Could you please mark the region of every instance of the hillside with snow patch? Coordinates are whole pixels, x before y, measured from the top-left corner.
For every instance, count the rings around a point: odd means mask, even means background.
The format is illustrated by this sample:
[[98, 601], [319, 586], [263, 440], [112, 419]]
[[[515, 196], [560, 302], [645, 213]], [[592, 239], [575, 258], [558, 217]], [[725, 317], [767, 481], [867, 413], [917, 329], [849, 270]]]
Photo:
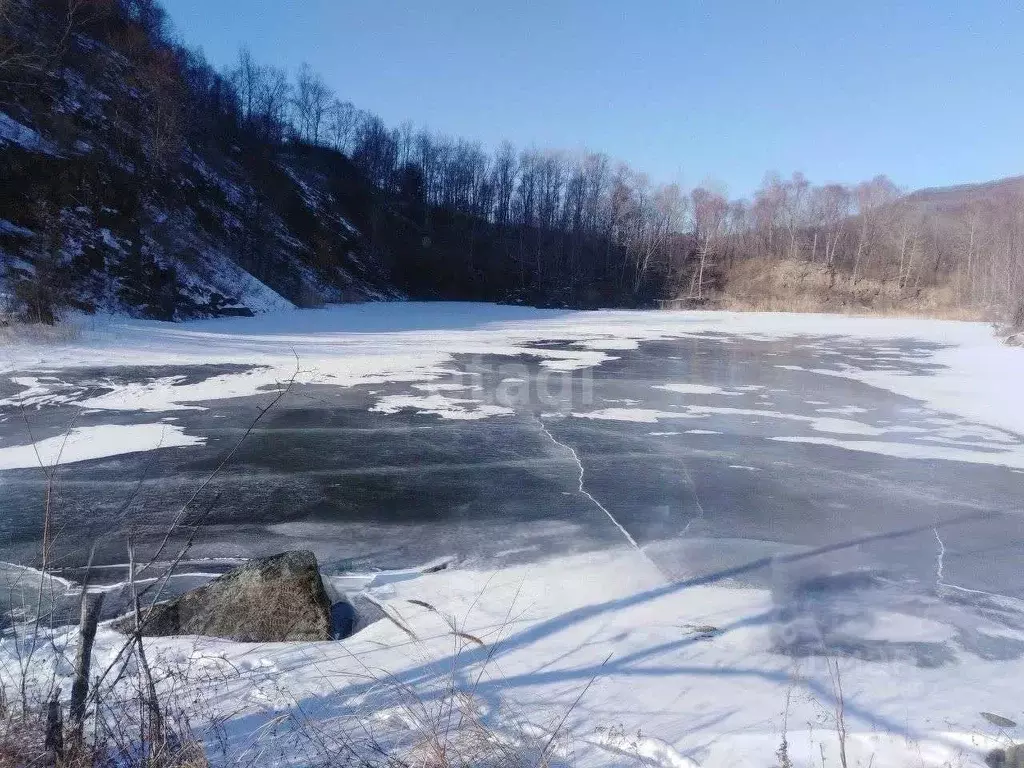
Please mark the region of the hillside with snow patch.
[[[116, 31], [86, 29], [70, 36], [60, 60], [38, 75], [37, 87], [0, 83], [0, 174], [5, 178], [0, 200], [0, 311], [46, 322], [67, 309], [170, 320], [209, 316], [240, 315], [328, 303], [401, 298], [390, 279], [386, 259], [365, 237], [368, 185], [342, 155], [326, 159], [312, 149], [294, 145], [274, 150], [225, 137], [223, 142], [198, 141], [180, 120], [203, 120], [197, 114], [166, 115], [173, 125], [153, 124], [163, 117], [150, 101], [154, 66]], [[56, 21], [38, 9], [25, 16], [33, 22], [13, 34], [45, 38], [60, 32]], [[158, 61], [160, 51], [143, 51]], [[119, 43], [101, 42], [94, 33]]]

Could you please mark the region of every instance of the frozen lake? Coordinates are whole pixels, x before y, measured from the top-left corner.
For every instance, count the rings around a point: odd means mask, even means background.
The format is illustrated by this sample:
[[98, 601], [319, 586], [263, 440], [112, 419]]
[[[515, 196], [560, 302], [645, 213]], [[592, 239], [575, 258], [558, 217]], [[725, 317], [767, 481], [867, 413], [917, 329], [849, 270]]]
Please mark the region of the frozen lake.
[[[946, 584], [1024, 598], [1022, 523], [1024, 442], [1020, 435], [921, 405], [919, 401], [838, 374], [850, 368], [931, 377], [942, 370], [931, 358], [938, 345], [919, 340], [797, 336], [767, 340], [713, 332], [687, 338], [641, 341], [592, 367], [553, 371], [548, 362], [580, 349], [572, 337], [534, 340], [532, 354], [456, 354], [422, 380], [336, 386], [312, 378], [292, 386], [191, 504], [169, 552], [194, 536], [188, 560], [229, 559], [310, 547], [328, 569], [405, 566], [452, 554], [464, 561], [514, 562], [637, 542], [668, 580], [720, 572], [732, 582], [769, 585], [796, 568], [802, 580], [817, 574], [864, 573], [920, 591]], [[54, 476], [55, 541], [52, 561], [73, 578], [92, 553], [94, 566], [125, 563], [128, 534], [146, 552], [274, 396], [266, 393], [191, 403], [196, 409], [106, 409], [82, 407], [167, 382], [182, 389], [261, 371], [258, 355], [251, 363], [22, 369], [0, 382], [0, 447], [36, 442], [58, 445], [69, 428], [79, 430], [86, 445], [93, 426], [164, 424], [187, 444], [65, 463]], [[37, 564], [47, 477], [36, 465], [0, 471], [5, 512], [0, 523], [0, 560]], [[52, 395], [50, 401], [23, 406], [33, 380]], [[93, 578], [118, 579], [119, 569], [94, 572]], [[146, 449], [167, 439], [157, 426]], [[217, 562], [191, 565], [199, 571], [219, 570]], [[792, 564], [771, 557], [799, 555]]]
[[[242, 733], [259, 733], [281, 708], [343, 713], [356, 701], [373, 713], [385, 706], [362, 681], [368, 665], [429, 697], [449, 688], [452, 673], [492, 704], [509, 703], [559, 719], [570, 711], [593, 749], [613, 751], [593, 764], [621, 765], [620, 747], [670, 756], [665, 765], [691, 765], [682, 756], [711, 754], [710, 765], [736, 765], [735, 755], [771, 755], [785, 726], [801, 766], [824, 757], [839, 660], [858, 765], [967, 765], [1008, 736], [985, 712], [1014, 721], [1024, 658], [1024, 402], [1024, 351], [1002, 347], [984, 325], [928, 321], [734, 313], [564, 312], [482, 305], [398, 304], [353, 306], [176, 325], [108, 320], [65, 345], [0, 349], [0, 560], [39, 567], [47, 495], [50, 503], [50, 564], [68, 579], [108, 584], [107, 615], [121, 611], [128, 539], [145, 560], [172, 530], [161, 559], [188, 550], [165, 596], [199, 583], [244, 558], [294, 548], [314, 549], [333, 590], [361, 592], [400, 616], [419, 641], [411, 652], [406, 628], [381, 620], [341, 642], [260, 647], [199, 638], [152, 640], [164, 663], [226, 670], [216, 693]], [[35, 571], [0, 565], [12, 616], [32, 611], [40, 593]], [[45, 590], [73, 617], [76, 593], [56, 579]], [[96, 654], [110, 660], [124, 638], [101, 626]], [[487, 646], [452, 649], [449, 620]], [[447, 569], [385, 571], [429, 562], [452, 557]], [[0, 656], [17, 659], [6, 634], [0, 638]], [[65, 654], [58, 642], [40, 654]]]

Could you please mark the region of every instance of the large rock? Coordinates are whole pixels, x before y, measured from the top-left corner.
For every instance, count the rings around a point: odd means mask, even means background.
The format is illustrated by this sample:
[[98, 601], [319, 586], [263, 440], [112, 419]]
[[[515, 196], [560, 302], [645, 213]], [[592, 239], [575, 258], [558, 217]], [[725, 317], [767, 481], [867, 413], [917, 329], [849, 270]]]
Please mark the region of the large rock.
[[[159, 603], [144, 615], [143, 636], [201, 635], [246, 642], [302, 641], [330, 640], [332, 636], [331, 603], [325, 591], [315, 556], [310, 551], [292, 551], [269, 557], [252, 560], [203, 586], [164, 603]], [[115, 629], [127, 633], [134, 630], [134, 617], [129, 615], [114, 623]]]
[[1005, 749], [997, 749], [993, 750], [986, 756], [985, 761], [990, 768], [1024, 768], [1024, 744], [1013, 744]]

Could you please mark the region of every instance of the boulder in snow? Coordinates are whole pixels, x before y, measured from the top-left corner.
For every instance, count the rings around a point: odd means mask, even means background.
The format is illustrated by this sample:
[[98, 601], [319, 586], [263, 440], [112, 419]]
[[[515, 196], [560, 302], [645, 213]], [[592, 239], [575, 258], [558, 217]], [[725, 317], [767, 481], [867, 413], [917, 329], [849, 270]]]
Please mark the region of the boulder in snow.
[[[201, 635], [243, 642], [313, 641], [332, 639], [331, 604], [325, 591], [314, 553], [307, 551], [292, 551], [264, 558], [254, 559], [203, 586], [167, 602], [156, 604], [144, 617], [143, 636]], [[127, 616], [115, 621], [114, 628], [127, 633], [133, 630], [135, 617]]]
[[990, 768], [1024, 768], [1024, 744], [1014, 744], [1005, 749], [997, 749], [993, 750], [986, 756], [985, 761]]

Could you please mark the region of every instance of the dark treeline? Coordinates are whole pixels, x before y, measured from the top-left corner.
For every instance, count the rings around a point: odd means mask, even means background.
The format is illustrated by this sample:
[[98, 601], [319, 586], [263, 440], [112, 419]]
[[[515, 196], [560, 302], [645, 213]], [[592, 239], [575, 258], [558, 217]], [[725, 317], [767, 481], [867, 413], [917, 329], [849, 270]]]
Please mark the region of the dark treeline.
[[[570, 154], [547, 150], [517, 150], [507, 142], [491, 153], [475, 142], [416, 129], [409, 122], [389, 129], [379, 117], [338, 98], [317, 74], [303, 64], [292, 78], [281, 69], [258, 64], [244, 48], [236, 65], [224, 73], [213, 70], [196, 52], [178, 48], [195, 111], [208, 117], [197, 140], [230, 143], [240, 138], [268, 146], [329, 148], [347, 157], [380, 193], [375, 204], [398, 214], [421, 236], [419, 245], [391, 255], [397, 278], [414, 295], [507, 300], [579, 305], [647, 303], [666, 294], [669, 270], [681, 271], [695, 253], [695, 240], [682, 236], [689, 201], [676, 185], [655, 187], [643, 176], [599, 153]], [[720, 198], [705, 190], [693, 191], [702, 211]], [[365, 235], [383, 248], [389, 237], [372, 226]]]
[[[0, 51], [0, 64], [8, 80], [32, 81], [31, 72], [56, 69], [69, 35], [86, 35], [109, 43], [133, 64], [124, 71], [138, 97], [145, 163], [153, 174], [171, 168], [186, 147], [271, 159], [282, 151], [301, 154], [325, 169], [354, 165], [371, 190], [361, 200], [360, 230], [370, 245], [391, 267], [393, 280], [412, 296], [499, 300], [578, 306], [647, 306], [660, 299], [683, 299], [698, 304], [725, 296], [742, 305], [806, 304], [808, 308], [906, 308], [947, 313], [1020, 312], [1024, 294], [1024, 185], [1011, 185], [939, 202], [925, 194], [907, 196], [883, 175], [858, 185], [814, 185], [798, 173], [787, 179], [771, 173], [750, 200], [731, 200], [713, 183], [685, 191], [675, 184], [654, 184], [648, 177], [600, 153], [515, 148], [507, 143], [489, 151], [476, 142], [415, 128], [410, 122], [394, 126], [338, 97], [306, 64], [293, 73], [257, 62], [245, 48], [234, 66], [219, 72], [200, 53], [173, 39], [165, 12], [152, 0], [42, 0], [66, 26], [64, 36], [50, 41], [51, 50], [23, 50], [24, 42], [6, 40]], [[27, 6], [11, 0], [7, 13]]]
[[837, 306], [861, 303], [883, 310], [901, 305], [944, 312], [1017, 311], [1024, 300], [1024, 184], [961, 198], [951, 205], [931, 205], [927, 195], [909, 197], [884, 175], [853, 185], [814, 185], [798, 172], [787, 179], [769, 173], [751, 200], [729, 200], [714, 183], [683, 192], [676, 184], [654, 185], [647, 176], [603, 154], [516, 148], [507, 142], [489, 153], [479, 143], [415, 128], [411, 122], [390, 128], [378, 117], [336, 97], [320, 77], [303, 64], [292, 81], [281, 69], [258, 65], [244, 48], [235, 67], [219, 76], [215, 93], [230, 92], [240, 120], [265, 139], [330, 147], [348, 156], [373, 184], [420, 226], [425, 236], [444, 234], [457, 257], [417, 274], [413, 263], [408, 288], [460, 297], [501, 299], [516, 296], [539, 303], [645, 305], [656, 299], [686, 298], [698, 304], [721, 293], [739, 263], [747, 262], [739, 275], [777, 270], [780, 262], [810, 264], [821, 279], [805, 287], [813, 300], [826, 306], [831, 292]]

